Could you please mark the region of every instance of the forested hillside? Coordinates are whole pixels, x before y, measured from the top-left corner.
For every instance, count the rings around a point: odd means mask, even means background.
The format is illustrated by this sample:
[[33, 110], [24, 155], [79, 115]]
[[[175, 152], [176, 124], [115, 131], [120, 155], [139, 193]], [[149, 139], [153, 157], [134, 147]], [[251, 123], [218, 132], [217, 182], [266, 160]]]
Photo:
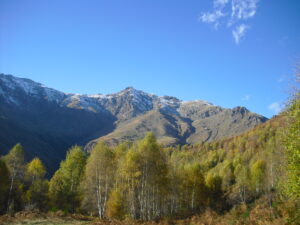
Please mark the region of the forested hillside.
[[[60, 167], [49, 181], [44, 178], [45, 168], [40, 160], [36, 158], [28, 163], [24, 163], [24, 153], [20, 144], [16, 145], [0, 162], [1, 190], [1, 213], [37, 209], [44, 211], [55, 211], [60, 210], [71, 213], [80, 213], [96, 216], [102, 219], [106, 218], [122, 220], [135, 219], [144, 221], [167, 218], [181, 219], [196, 215], [207, 215], [207, 209], [216, 212], [215, 219], [225, 214], [224, 219], [245, 221], [241, 224], [299, 224], [299, 98], [296, 98], [290, 108], [283, 114], [270, 120], [239, 136], [214, 142], [173, 147], [163, 147], [158, 144], [154, 134], [148, 133], [142, 140], [132, 143], [126, 142], [114, 147], [110, 147], [101, 142], [96, 145], [89, 155], [77, 146], [71, 148], [68, 152], [65, 160], [61, 162]], [[263, 219], [256, 215], [265, 211]]]

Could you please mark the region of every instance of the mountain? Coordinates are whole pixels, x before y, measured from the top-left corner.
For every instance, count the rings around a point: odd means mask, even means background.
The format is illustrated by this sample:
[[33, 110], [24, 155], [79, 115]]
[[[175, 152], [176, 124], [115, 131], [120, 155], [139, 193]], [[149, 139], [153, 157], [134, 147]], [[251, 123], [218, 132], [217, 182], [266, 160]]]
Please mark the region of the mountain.
[[[30, 158], [37, 156], [41, 158], [52, 173], [58, 167], [59, 163], [65, 156], [66, 150], [71, 146], [77, 144], [84, 145], [87, 141], [110, 132], [114, 129], [113, 124], [115, 119], [107, 112], [98, 105], [94, 105], [94, 100], [89, 98], [90, 103], [85, 102], [85, 96], [69, 95], [44, 86], [31, 80], [18, 78], [1, 74], [0, 81], [0, 154], [6, 154], [10, 148], [20, 141], [26, 151], [26, 156]], [[76, 101], [79, 97], [80, 101]]]
[[21, 142], [25, 149], [29, 158], [39, 156], [46, 164], [48, 168], [56, 168], [70, 146], [77, 144], [86, 145], [86, 149], [90, 149], [97, 141], [102, 140], [114, 145], [126, 140], [133, 141], [142, 137], [149, 131], [154, 132], [160, 143], [165, 145], [186, 144], [193, 144], [199, 142], [212, 141], [240, 134], [267, 120], [267, 118], [251, 112], [242, 106], [231, 109], [223, 108], [201, 100], [185, 102], [174, 97], [166, 96], [161, 97], [129, 87], [117, 93], [105, 95], [101, 94], [90, 95], [78, 94], [69, 94], [58, 91], [28, 79], [8, 75], [0, 74], [0, 153], [5, 154], [16, 142]]

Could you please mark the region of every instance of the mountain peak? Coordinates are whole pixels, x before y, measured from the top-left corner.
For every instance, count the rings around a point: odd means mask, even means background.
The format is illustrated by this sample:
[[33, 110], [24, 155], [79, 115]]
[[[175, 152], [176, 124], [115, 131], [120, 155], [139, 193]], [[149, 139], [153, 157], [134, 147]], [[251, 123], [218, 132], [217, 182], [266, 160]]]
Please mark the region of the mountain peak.
[[[159, 96], [129, 87], [119, 92], [111, 94], [93, 94], [95, 95], [64, 93], [47, 87], [29, 79], [15, 77], [11, 75], [0, 74], [0, 118], [0, 125], [2, 137], [9, 137], [10, 144], [0, 137], [0, 150], [9, 148], [18, 141], [23, 140], [25, 148], [33, 149], [35, 155], [42, 156], [48, 165], [58, 164], [59, 156], [65, 156], [65, 147], [78, 144], [94, 143], [99, 139], [116, 144], [125, 140], [137, 140], [147, 132], [153, 131], [157, 137], [160, 143], [167, 145], [182, 144], [193, 144], [204, 141], [212, 141], [240, 134], [267, 120], [261, 116], [250, 112], [245, 107], [238, 107], [231, 109], [227, 109], [199, 100], [186, 102], [171, 96]], [[54, 152], [50, 158], [49, 152]]]
[[125, 90], [129, 91], [136, 90], [134, 87], [130, 86], [126, 87], [124, 90], [125, 92]]
[[3, 90], [4, 89], [6, 89], [6, 96], [8, 92], [9, 94], [8, 90], [12, 91], [12, 95], [6, 97], [9, 101], [14, 103], [18, 103], [19, 102], [15, 99], [15, 95], [24, 95], [24, 93], [27, 95], [33, 96], [36, 98], [43, 98], [53, 102], [59, 102], [65, 97], [65, 93], [56, 90], [51, 88], [49, 88], [42, 84], [27, 78], [22, 78], [16, 77], [12, 75], [7, 75], [2, 73], [1, 75], [0, 73], [0, 90], [2, 89], [2, 93], [5, 94]]
[[250, 112], [246, 107], [240, 106], [236, 106], [238, 107], [235, 107], [231, 110], [234, 112], [246, 113]]
[[136, 88], [129, 86], [131, 87], [127, 87], [121, 91], [117, 93], [118, 95], [129, 94], [131, 96], [139, 96], [143, 95], [144, 96], [148, 95], [148, 94], [140, 90], [134, 89]]

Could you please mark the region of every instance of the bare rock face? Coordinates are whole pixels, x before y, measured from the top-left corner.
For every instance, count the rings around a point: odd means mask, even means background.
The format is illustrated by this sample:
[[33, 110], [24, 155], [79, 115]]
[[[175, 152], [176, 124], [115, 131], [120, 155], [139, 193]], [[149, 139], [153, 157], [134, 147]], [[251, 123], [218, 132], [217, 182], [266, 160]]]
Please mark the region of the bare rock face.
[[69, 94], [58, 91], [28, 79], [20, 78], [9, 75], [0, 74], [0, 130], [0, 154], [6, 154], [11, 147], [19, 141], [23, 144], [29, 158], [39, 156], [46, 164], [50, 168], [56, 169], [60, 161], [64, 158], [67, 148], [75, 144], [84, 145], [89, 149], [98, 141], [102, 140], [110, 144], [115, 145], [124, 141], [132, 141], [142, 138], [146, 132], [153, 131], [162, 145], [192, 144], [200, 142], [211, 141], [240, 134], [267, 120], [267, 118], [251, 112], [244, 107], [236, 107], [232, 109], [226, 109], [208, 102], [200, 100], [185, 102], [170, 96], [161, 97], [129, 87], [117, 93], [105, 95], [101, 94], [90, 95], [78, 94]]

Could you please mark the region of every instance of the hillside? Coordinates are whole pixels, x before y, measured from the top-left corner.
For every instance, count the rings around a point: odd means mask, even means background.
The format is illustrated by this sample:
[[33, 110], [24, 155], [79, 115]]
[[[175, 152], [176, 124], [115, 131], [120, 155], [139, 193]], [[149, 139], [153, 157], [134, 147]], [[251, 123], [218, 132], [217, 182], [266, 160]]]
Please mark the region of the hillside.
[[[191, 224], [298, 224], [299, 209], [296, 202], [286, 196], [283, 191], [286, 178], [284, 149], [282, 135], [287, 126], [287, 118], [282, 114], [238, 136], [216, 141], [178, 147], [163, 147], [158, 144], [153, 134], [149, 133], [140, 141], [130, 144], [122, 144], [116, 147], [111, 147], [99, 142], [88, 157], [80, 148], [76, 147], [71, 149], [52, 178], [46, 182], [48, 189], [32, 189], [27, 178], [31, 172], [27, 169], [23, 178], [19, 177], [17, 182], [27, 182], [13, 197], [18, 204], [14, 206], [17, 211], [33, 201], [38, 201], [35, 207], [46, 212], [28, 211], [16, 213], [14, 217], [6, 216], [0, 216], [0, 220], [7, 224], [43, 223], [58, 224]], [[42, 186], [44, 178], [40, 176], [31, 184]], [[11, 166], [9, 159], [13, 152], [3, 158], [4, 162]], [[28, 192], [35, 195], [38, 199], [27, 197], [21, 198], [17, 196], [28, 196]], [[149, 116], [159, 117], [156, 112], [152, 111]], [[52, 209], [61, 210], [54, 213], [45, 211]], [[34, 161], [28, 163], [26, 168], [30, 168]], [[84, 215], [77, 215], [73, 212], [80, 212]]]
[[65, 155], [67, 149], [73, 145], [86, 145], [89, 150], [99, 139], [115, 145], [124, 141], [134, 141], [143, 137], [146, 132], [153, 131], [159, 142], [167, 146], [179, 144], [192, 144], [217, 140], [227, 137], [235, 136], [244, 132], [267, 120], [267, 118], [251, 112], [242, 106], [231, 109], [223, 108], [201, 100], [185, 102], [174, 97], [166, 96], [161, 97], [129, 87], [117, 93], [104, 95], [100, 94], [89, 95], [79, 94], [71, 94], [58, 91], [28, 79], [18, 78], [11, 75], [0, 74], [0, 127], [2, 131], [0, 135], [0, 153], [5, 154], [14, 145], [19, 142], [24, 146], [28, 158], [39, 156], [44, 161], [48, 168], [57, 168], [59, 162]]

